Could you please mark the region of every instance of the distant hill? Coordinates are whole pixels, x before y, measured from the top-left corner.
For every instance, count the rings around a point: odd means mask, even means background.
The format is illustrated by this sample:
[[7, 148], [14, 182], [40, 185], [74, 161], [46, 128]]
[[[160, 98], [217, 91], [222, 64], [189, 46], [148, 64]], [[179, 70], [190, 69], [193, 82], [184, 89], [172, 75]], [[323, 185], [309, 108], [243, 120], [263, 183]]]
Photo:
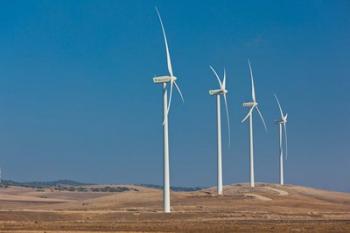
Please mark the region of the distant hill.
[[[81, 189], [83, 189], [84, 188], [80, 186], [95, 185], [92, 183], [87, 183], [79, 182], [71, 180], [67, 180], [47, 181], [39, 181], [25, 182], [21, 182], [9, 180], [2, 180], [2, 182], [0, 186], [14, 186], [32, 188], [40, 189], [44, 188], [57, 187], [61, 187], [60, 190], [69, 190], [67, 191], [71, 190], [66, 187], [71, 187], [73, 191], [74, 187], [77, 187]], [[188, 192], [197, 191], [207, 188], [205, 187], [189, 187], [173, 186], [170, 190], [177, 192]], [[161, 189], [164, 187], [160, 185], [148, 184], [135, 184], [136, 186], [140, 186], [150, 188]], [[106, 189], [106, 190], [110, 189], [110, 187], [106, 185], [106, 187], [102, 188], [93, 188], [96, 190], [102, 190]], [[125, 188], [119, 187], [118, 190], [121, 189], [127, 189]]]
[[24, 182], [20, 182], [9, 180], [2, 180], [1, 186], [17, 186], [22, 187], [41, 188], [45, 188], [61, 186], [76, 186], [91, 185], [91, 183], [84, 183], [70, 180], [66, 180], [48, 181], [42, 181]]

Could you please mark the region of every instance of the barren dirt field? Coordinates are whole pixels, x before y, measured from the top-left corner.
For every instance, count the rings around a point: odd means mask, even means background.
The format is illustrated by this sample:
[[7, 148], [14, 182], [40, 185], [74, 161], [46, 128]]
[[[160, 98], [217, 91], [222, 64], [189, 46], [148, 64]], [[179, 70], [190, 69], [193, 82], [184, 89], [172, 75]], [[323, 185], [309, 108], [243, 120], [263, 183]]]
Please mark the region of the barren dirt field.
[[89, 191], [81, 192], [59, 191], [51, 189], [36, 190], [32, 188], [12, 187], [0, 188], [0, 232], [12, 232], [17, 233], [32, 232], [63, 233], [74, 232], [78, 233], [99, 232], [338, 232], [350, 232], [350, 194], [327, 191], [297, 186], [288, 185], [282, 186], [271, 184], [258, 184], [256, 188], [252, 189], [246, 184], [224, 186], [224, 196], [218, 197], [214, 188], [191, 192], [171, 192], [172, 214], [162, 214], [162, 191], [158, 189], [147, 188], [139, 186], [117, 186], [131, 188], [131, 191], [119, 192], [95, 192]]

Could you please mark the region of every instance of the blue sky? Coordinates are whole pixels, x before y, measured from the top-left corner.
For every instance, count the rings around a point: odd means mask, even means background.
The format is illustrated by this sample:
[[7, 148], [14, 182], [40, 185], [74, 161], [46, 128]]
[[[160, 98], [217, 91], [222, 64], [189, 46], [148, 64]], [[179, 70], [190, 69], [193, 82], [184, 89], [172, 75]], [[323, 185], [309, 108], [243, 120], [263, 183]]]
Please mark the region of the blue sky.
[[183, 105], [175, 92], [170, 118], [171, 181], [173, 185], [194, 186], [210, 186], [216, 183], [216, 133], [215, 98], [208, 95], [208, 89], [217, 87], [217, 83], [209, 68], [210, 64], [221, 72], [225, 66], [227, 70], [232, 135], [231, 148], [227, 148], [227, 136], [224, 128], [224, 183], [248, 182], [248, 125], [239, 123], [247, 111], [240, 104], [250, 98], [250, 86], [247, 59], [251, 59], [255, 76], [257, 97], [268, 126], [266, 134], [259, 119], [255, 117], [255, 162], [257, 182], [278, 182], [278, 146], [277, 127], [274, 123], [279, 113], [272, 93], [278, 94], [282, 105], [289, 114], [288, 131], [289, 135], [289, 157], [286, 163], [286, 183], [297, 184], [350, 192], [350, 156], [349, 151], [350, 125], [348, 121], [350, 94], [350, 34], [349, 1], [122, 1], [3, 1], [0, 10], [0, 164], [3, 169], [5, 178], [24, 181], [66, 179], [103, 183], [162, 183], [162, 146], [161, 87], [152, 83], [152, 76], [167, 74], [164, 46], [159, 23], [154, 8], [158, 5], [167, 31], [174, 69], [185, 98]]

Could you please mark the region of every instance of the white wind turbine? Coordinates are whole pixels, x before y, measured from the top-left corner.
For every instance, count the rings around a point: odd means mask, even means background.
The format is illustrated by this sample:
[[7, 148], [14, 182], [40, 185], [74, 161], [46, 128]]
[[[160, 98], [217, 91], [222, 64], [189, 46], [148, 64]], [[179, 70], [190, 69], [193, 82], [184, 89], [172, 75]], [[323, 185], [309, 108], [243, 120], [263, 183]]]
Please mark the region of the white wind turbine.
[[[173, 74], [172, 64], [165, 31], [161, 17], [159, 12], [156, 7], [156, 10], [161, 26], [163, 34], [165, 46], [167, 60], [167, 64], [169, 75], [154, 77], [153, 82], [157, 84], [162, 84], [163, 90], [163, 115], [164, 117], [163, 122], [164, 146], [163, 150], [164, 156], [164, 163], [163, 192], [164, 212], [170, 213], [170, 186], [169, 163], [169, 149], [168, 126], [168, 115], [170, 108], [172, 97], [173, 90], [173, 86], [175, 86], [183, 101], [183, 97], [180, 89], [176, 83], [177, 78]], [[169, 101], [168, 103], [167, 84], [170, 83], [170, 94]]]
[[267, 130], [266, 124], [261, 112], [260, 111], [258, 107], [258, 102], [257, 104], [256, 98], [255, 91], [253, 74], [250, 61], [248, 59], [248, 63], [250, 72], [252, 91], [252, 101], [243, 103], [243, 106], [246, 107], [250, 108], [249, 112], [248, 113], [241, 122], [245, 122], [249, 117], [249, 125], [250, 145], [250, 185], [251, 187], [255, 187], [254, 165], [254, 153], [253, 132], [253, 110], [256, 109], [261, 119], [264, 126], [265, 130]]
[[222, 150], [221, 129], [221, 95], [223, 95], [225, 104], [227, 122], [228, 130], [228, 135], [229, 145], [230, 143], [230, 128], [229, 115], [227, 101], [226, 95], [228, 92], [226, 88], [226, 72], [224, 68], [224, 71], [223, 80], [221, 81], [217, 73], [214, 69], [214, 68], [210, 66], [210, 68], [213, 72], [217, 79], [219, 83], [220, 88], [218, 89], [213, 90], [209, 90], [209, 94], [213, 96], [216, 96], [217, 100], [217, 144], [218, 142], [217, 149], [217, 191], [219, 195], [223, 194], [222, 170]]
[[277, 97], [277, 95], [274, 95], [280, 111], [281, 117], [280, 119], [275, 122], [279, 125], [279, 149], [280, 169], [280, 184], [283, 185], [284, 185], [284, 173], [283, 154], [283, 132], [281, 131], [284, 131], [284, 136], [285, 148], [286, 160], [287, 158], [287, 152], [288, 154], [287, 147], [287, 130], [286, 126], [288, 114], [284, 114], [282, 110], [281, 106]]

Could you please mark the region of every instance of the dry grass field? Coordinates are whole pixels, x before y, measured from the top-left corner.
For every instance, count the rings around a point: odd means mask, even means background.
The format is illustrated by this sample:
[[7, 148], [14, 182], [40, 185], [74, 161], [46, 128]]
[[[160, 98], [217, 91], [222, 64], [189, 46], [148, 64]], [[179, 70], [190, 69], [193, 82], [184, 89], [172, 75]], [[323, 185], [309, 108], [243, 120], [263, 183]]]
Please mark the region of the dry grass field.
[[[252, 189], [247, 184], [225, 185], [224, 196], [218, 197], [215, 193], [215, 189], [211, 188], [193, 192], [171, 192], [172, 214], [162, 214], [162, 190], [136, 186], [117, 186], [131, 188], [131, 191], [117, 192], [94, 192], [88, 191], [82, 192], [60, 191], [50, 188], [39, 190], [31, 188], [16, 187], [0, 188], [0, 232], [31, 233], [45, 232], [50, 233], [63, 233], [74, 232], [78, 233], [101, 232], [260, 232], [350, 232], [350, 194], [327, 191], [291, 185], [282, 186], [271, 184], [258, 184], [256, 188]], [[103, 186], [88, 186], [90, 188]]]

